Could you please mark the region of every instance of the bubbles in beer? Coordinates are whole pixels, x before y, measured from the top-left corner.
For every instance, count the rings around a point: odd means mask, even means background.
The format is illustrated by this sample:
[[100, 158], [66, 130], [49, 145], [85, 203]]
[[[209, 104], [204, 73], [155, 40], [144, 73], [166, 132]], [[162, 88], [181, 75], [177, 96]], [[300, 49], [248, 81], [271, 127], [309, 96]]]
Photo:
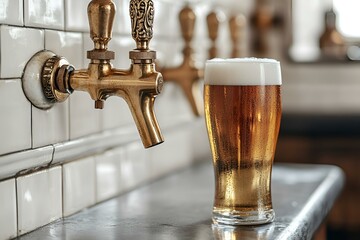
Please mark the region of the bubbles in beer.
[[280, 85], [239, 86], [205, 85], [205, 115], [213, 158], [216, 182], [215, 191], [214, 212], [222, 215], [236, 212], [240, 215], [252, 212], [263, 212], [272, 211], [270, 184], [272, 164], [275, 150], [280, 123], [281, 114]]

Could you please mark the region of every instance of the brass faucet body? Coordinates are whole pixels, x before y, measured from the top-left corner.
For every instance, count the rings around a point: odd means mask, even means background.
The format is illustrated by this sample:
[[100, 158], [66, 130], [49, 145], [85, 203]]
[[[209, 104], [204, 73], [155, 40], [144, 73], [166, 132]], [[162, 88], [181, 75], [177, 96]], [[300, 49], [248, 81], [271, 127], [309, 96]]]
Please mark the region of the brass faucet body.
[[[112, 28], [115, 11], [115, 6], [112, 0], [92, 0], [88, 6], [88, 13], [90, 29], [90, 36], [94, 43], [94, 49], [86, 53], [90, 61], [87, 69], [76, 70], [61, 57], [55, 56], [47, 61], [47, 67], [43, 67], [46, 74], [43, 78], [44, 93], [49, 97], [58, 101], [63, 101], [74, 91], [84, 91], [89, 93], [91, 97], [95, 102], [95, 108], [102, 109], [104, 106], [104, 101], [111, 96], [116, 96], [121, 97], [127, 102], [132, 114], [145, 148], [153, 146], [163, 142], [163, 138], [154, 113], [154, 102], [156, 97], [161, 91], [163, 82], [161, 73], [156, 71], [154, 61], [155, 63], [156, 53], [148, 48], [152, 35], [152, 28], [154, 16], [154, 8], [152, 0], [130, 0], [130, 14], [132, 25], [132, 35], [136, 43], [137, 48], [130, 52], [129, 56], [132, 61], [129, 69], [125, 70], [113, 68], [110, 60], [114, 58], [114, 52], [108, 50], [107, 45], [111, 38]], [[61, 65], [59, 61], [63, 61]]]

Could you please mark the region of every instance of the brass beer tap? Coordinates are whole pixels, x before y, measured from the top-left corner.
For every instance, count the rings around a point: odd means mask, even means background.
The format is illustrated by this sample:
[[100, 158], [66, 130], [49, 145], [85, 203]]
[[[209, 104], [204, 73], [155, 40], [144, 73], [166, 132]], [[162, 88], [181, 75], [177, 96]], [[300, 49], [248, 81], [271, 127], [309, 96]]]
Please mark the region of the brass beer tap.
[[46, 61], [42, 71], [42, 84], [44, 93], [47, 99], [52, 102], [59, 102], [63, 101], [74, 91], [84, 91], [89, 93], [91, 97], [95, 102], [95, 108], [102, 109], [107, 98], [111, 96], [116, 96], [121, 97], [127, 102], [132, 114], [144, 146], [146, 148], [159, 144], [163, 142], [163, 138], [158, 125], [153, 108], [156, 96], [161, 92], [163, 81], [162, 75], [155, 70], [155, 66], [156, 52], [149, 50], [149, 43], [153, 35], [154, 5], [152, 0], [130, 0], [130, 13], [132, 28], [132, 36], [136, 43], [136, 48], [129, 53], [131, 64], [129, 69], [125, 70], [113, 68], [111, 61], [115, 56], [114, 52], [108, 50], [108, 44], [111, 39], [112, 33], [112, 28], [115, 12], [115, 6], [112, 0], [92, 0], [89, 4], [87, 9], [90, 29], [90, 36], [94, 43], [94, 49], [87, 52], [87, 58], [91, 60], [87, 69], [83, 69], [77, 70], [62, 57], [54, 55]]
[[193, 112], [197, 116], [201, 116], [203, 113], [203, 109], [199, 92], [198, 85], [198, 81], [203, 78], [203, 70], [195, 66], [195, 62], [193, 56], [193, 50], [191, 46], [191, 42], [193, 37], [196, 18], [194, 11], [188, 6], [186, 6], [179, 12], [179, 18], [182, 34], [184, 41], [185, 45], [183, 51], [183, 61], [181, 65], [175, 68], [165, 68], [161, 69], [162, 74], [165, 81], [170, 82], [174, 82], [179, 85], [182, 89], [190, 104]]

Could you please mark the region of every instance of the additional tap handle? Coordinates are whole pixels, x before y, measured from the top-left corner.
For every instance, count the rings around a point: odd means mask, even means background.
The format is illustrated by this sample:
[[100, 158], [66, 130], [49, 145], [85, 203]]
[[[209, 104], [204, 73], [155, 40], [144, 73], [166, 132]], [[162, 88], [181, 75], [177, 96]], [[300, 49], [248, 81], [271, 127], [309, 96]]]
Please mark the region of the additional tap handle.
[[107, 49], [107, 45], [110, 40], [112, 36], [112, 28], [114, 19], [115, 11], [115, 6], [112, 0], [92, 0], [89, 4], [87, 9], [88, 13], [89, 24], [90, 30], [90, 36], [94, 43], [94, 49], [105, 50]]
[[207, 24], [209, 37], [212, 43], [212, 45], [210, 49], [209, 50], [209, 57], [210, 59], [215, 58], [217, 54], [216, 41], [216, 40], [218, 36], [218, 32], [220, 21], [220, 20], [218, 15], [214, 10], [207, 15]]
[[94, 49], [87, 52], [87, 57], [90, 59], [95, 59], [99, 60], [101, 59], [105, 60], [114, 59], [115, 55], [114, 52], [106, 50], [108, 49], [107, 43], [111, 40], [112, 34], [112, 28], [114, 19], [115, 11], [115, 6], [112, 0], [92, 0], [88, 6], [88, 16], [90, 31], [90, 36], [94, 43]]
[[187, 5], [180, 11], [179, 16], [179, 18], [182, 34], [186, 46], [189, 46], [194, 34], [194, 30], [195, 26], [196, 16], [193, 10]]
[[214, 10], [207, 15], [207, 25], [208, 29], [209, 37], [212, 41], [216, 41], [216, 40], [218, 36], [218, 32], [220, 20], [217, 13]]

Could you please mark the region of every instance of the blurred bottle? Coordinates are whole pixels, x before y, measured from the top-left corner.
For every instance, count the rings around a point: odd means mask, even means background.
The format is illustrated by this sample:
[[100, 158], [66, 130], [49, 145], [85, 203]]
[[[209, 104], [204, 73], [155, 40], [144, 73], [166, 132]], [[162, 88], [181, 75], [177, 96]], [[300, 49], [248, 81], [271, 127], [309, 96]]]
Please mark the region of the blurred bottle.
[[336, 28], [336, 13], [331, 9], [325, 13], [325, 29], [321, 36], [320, 35], [319, 43], [320, 51], [321, 49], [322, 58], [329, 60], [342, 60], [346, 59], [346, 47], [344, 38]]

